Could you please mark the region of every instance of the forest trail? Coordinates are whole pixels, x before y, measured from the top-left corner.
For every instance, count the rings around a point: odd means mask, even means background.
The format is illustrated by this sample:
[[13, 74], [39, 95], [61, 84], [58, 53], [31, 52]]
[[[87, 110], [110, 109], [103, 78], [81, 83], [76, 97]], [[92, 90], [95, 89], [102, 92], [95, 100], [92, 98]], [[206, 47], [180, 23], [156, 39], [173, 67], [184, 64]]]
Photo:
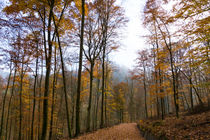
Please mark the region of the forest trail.
[[137, 124], [135, 123], [124, 123], [119, 125], [118, 125], [108, 128], [106, 128], [98, 130], [95, 132], [83, 135], [73, 140], [145, 140], [143, 139], [145, 138], [141, 137], [140, 132], [137, 127]]

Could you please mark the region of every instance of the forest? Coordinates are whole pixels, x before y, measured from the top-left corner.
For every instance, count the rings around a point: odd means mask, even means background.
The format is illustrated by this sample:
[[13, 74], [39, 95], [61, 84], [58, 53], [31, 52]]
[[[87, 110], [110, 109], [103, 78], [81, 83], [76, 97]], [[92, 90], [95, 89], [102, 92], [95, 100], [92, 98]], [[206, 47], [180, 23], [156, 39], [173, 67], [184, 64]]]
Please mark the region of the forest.
[[[96, 138], [96, 134], [90, 134], [89, 139], [102, 140], [101, 135], [112, 132], [105, 129], [114, 127], [123, 133], [132, 132], [138, 133], [136, 127], [139, 132], [150, 132], [156, 136], [171, 140], [192, 139], [210, 139], [210, 134], [210, 19], [210, 0], [145, 0], [143, 12], [138, 14], [142, 16], [139, 26], [144, 26], [145, 34], [140, 37], [145, 39], [145, 46], [140, 46], [136, 54], [135, 64], [132, 68], [122, 67], [113, 61], [112, 54], [117, 52], [121, 49], [122, 32], [130, 21], [125, 13], [126, 9], [118, 2], [127, 0], [1, 0], [0, 5], [0, 134], [0, 140], [55, 140], [60, 139], [64, 140], [76, 138], [83, 136], [89, 138], [85, 134], [101, 131], [100, 137]], [[136, 139], [129, 134], [125, 134], [130, 136], [116, 139]], [[179, 131], [182, 136], [175, 136]], [[103, 139], [111, 139], [110, 136]]]

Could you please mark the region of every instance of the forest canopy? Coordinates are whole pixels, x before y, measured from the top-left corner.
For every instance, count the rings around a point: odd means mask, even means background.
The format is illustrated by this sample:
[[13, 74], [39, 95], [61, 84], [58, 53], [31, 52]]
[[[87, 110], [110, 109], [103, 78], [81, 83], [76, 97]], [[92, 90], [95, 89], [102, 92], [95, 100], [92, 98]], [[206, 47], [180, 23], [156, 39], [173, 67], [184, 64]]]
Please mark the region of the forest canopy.
[[129, 21], [129, 17], [126, 17], [125, 7], [116, 0], [11, 0], [1, 2], [0, 10], [0, 60], [1, 66], [0, 83], [0, 139], [8, 140], [13, 139], [39, 139], [43, 140], [52, 139], [72, 138], [86, 132], [90, 132], [102, 128], [125, 122], [135, 122], [142, 119], [156, 118], [164, 120], [167, 116], [172, 114], [179, 118], [184, 112], [193, 113], [199, 111], [203, 112], [210, 108], [210, 16], [210, 5], [209, 0], [145, 0], [143, 12], [138, 14], [143, 16], [141, 23], [135, 26], [143, 26], [146, 32], [142, 37], [145, 41], [145, 46], [136, 53], [135, 65], [131, 68], [124, 68], [113, 62], [111, 54], [116, 53], [121, 47], [122, 33]]

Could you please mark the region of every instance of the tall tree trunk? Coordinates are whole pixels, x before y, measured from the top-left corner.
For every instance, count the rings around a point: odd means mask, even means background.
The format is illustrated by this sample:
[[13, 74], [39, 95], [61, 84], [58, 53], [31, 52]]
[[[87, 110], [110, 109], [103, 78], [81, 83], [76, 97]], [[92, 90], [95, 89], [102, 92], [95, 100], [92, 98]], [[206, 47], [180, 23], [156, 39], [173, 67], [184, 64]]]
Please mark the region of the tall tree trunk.
[[158, 27], [161, 33], [164, 40], [166, 46], [169, 52], [170, 66], [171, 68], [172, 78], [174, 97], [174, 102], [176, 114], [177, 119], [179, 116], [179, 106], [177, 102], [178, 98], [178, 93], [176, 87], [176, 80], [174, 68], [174, 64], [172, 50], [171, 37], [168, 29], [165, 23], [162, 21], [166, 30], [168, 34], [168, 37], [169, 43], [167, 43], [166, 38], [166, 37], [163, 32], [159, 25], [158, 21], [156, 19], [157, 24], [158, 22]]
[[103, 128], [104, 126], [104, 100], [105, 84], [105, 66], [106, 50], [107, 40], [108, 24], [109, 14], [110, 14], [108, 10], [108, 1], [105, 1], [106, 10], [105, 13], [106, 11], [105, 15], [106, 13], [105, 17], [102, 18], [102, 30], [103, 34], [102, 37], [103, 35], [102, 40], [102, 92], [101, 107], [101, 119], [100, 128]]
[[36, 58], [37, 56], [36, 61], [36, 66], [35, 75], [34, 84], [33, 91], [34, 89], [33, 93], [34, 91], [33, 100], [33, 104], [32, 115], [31, 130], [31, 140], [33, 140], [34, 122], [35, 113], [36, 101], [36, 93], [37, 89], [36, 91], [37, 85], [36, 87], [37, 83], [38, 69], [38, 58], [39, 60], [38, 55], [38, 49], [39, 51], [38, 40], [37, 42], [37, 47], [36, 51], [37, 55]]
[[7, 135], [9, 131], [8, 132], [9, 119], [10, 115], [10, 111], [11, 103], [14, 92], [15, 86], [14, 87], [15, 82], [16, 72], [17, 72], [17, 68], [15, 68], [15, 71], [13, 77], [12, 88], [11, 95], [9, 100], [7, 114], [6, 127], [6, 134], [5, 139], [7, 140]]
[[93, 130], [95, 130], [96, 118], [96, 110], [97, 96], [97, 91], [95, 92], [94, 103], [92, 116], [93, 120], [92, 122]]
[[107, 86], [108, 82], [107, 84], [108, 80], [108, 54], [107, 57], [107, 61], [105, 67], [106, 74], [105, 75], [105, 105], [104, 103], [105, 107], [105, 127], [107, 127], [107, 120], [108, 122], [107, 113], [107, 93], [106, 93], [108, 85]]
[[20, 112], [19, 117], [19, 133], [18, 140], [21, 140], [22, 132], [21, 133], [22, 127], [22, 95], [23, 81], [24, 76], [23, 73], [23, 69], [24, 63], [23, 65], [24, 61], [23, 63], [24, 58], [22, 58], [21, 71], [20, 77], [21, 79], [20, 84], [19, 99], [19, 114]]
[[40, 136], [41, 130], [41, 104], [42, 90], [42, 86], [43, 72], [43, 61], [44, 61], [43, 57], [43, 53], [41, 51], [41, 74], [39, 84], [39, 98], [38, 113], [39, 113], [38, 120], [38, 139], [40, 140], [41, 138], [41, 134]]
[[[107, 95], [105, 91], [105, 95], [103, 96], [105, 96], [104, 105], [106, 107], [104, 107], [105, 121], [105, 127], [107, 127]], [[106, 81], [105, 84], [105, 90], [107, 88], [106, 85]]]
[[[43, 69], [44, 65], [43, 64], [44, 59], [42, 51], [41, 53], [41, 64], [42, 68], [41, 71], [40, 84], [39, 89], [40, 87], [39, 94], [39, 106], [38, 108], [39, 116], [38, 120], [40, 129], [38, 129], [38, 136], [39, 140], [41, 140], [42, 138], [42, 131], [43, 131], [42, 125], [45, 125], [42, 123], [41, 125], [41, 105], [42, 103], [42, 107], [43, 109], [47, 107], [44, 107], [44, 101], [43, 104], [41, 100], [42, 94], [42, 85], [43, 71], [44, 67]], [[46, 33], [46, 9], [44, 6], [43, 11], [43, 22], [42, 20], [43, 26], [43, 34], [44, 48], [45, 60], [46, 62], [48, 58], [47, 49]], [[43, 118], [42, 122], [44, 120], [44, 116]], [[42, 19], [41, 13], [40, 16]], [[47, 133], [45, 132], [43, 132], [43, 133]], [[45, 97], [45, 92], [44, 95]], [[44, 139], [46, 138], [43, 138], [43, 140]], [[45, 86], [46, 88], [46, 85]], [[43, 115], [43, 112], [42, 113]]]
[[[161, 94], [163, 92], [162, 85], [162, 79], [161, 70], [159, 66], [158, 65], [158, 69], [159, 83], [159, 88], [160, 86], [159, 93]], [[161, 118], [163, 121], [164, 117], [164, 110], [163, 101], [163, 97], [160, 97], [161, 112]], [[159, 52], [159, 46], [157, 38], [156, 41], [157, 55]], [[160, 61], [159, 56], [157, 56], [158, 58], [157, 57], [158, 63]], [[159, 105], [159, 101], [157, 97], [158, 107]], [[157, 74], [156, 75], [157, 77]]]
[[100, 79], [97, 79], [97, 86], [96, 99], [96, 103], [95, 116], [95, 128], [99, 127], [98, 126], [98, 111], [99, 97], [99, 89], [100, 83]]
[[66, 82], [65, 69], [65, 65], [63, 59], [63, 54], [60, 40], [60, 36], [58, 30], [59, 24], [61, 20], [66, 7], [67, 2], [66, 4], [65, 2], [64, 8], [62, 10], [58, 24], [57, 26], [55, 22], [54, 13], [53, 16], [53, 22], [55, 27], [55, 31], [57, 36], [59, 48], [61, 61], [62, 72], [63, 82], [64, 88], [65, 100], [66, 114], [67, 120], [68, 134], [69, 138], [71, 137], [70, 120], [69, 111], [68, 98], [67, 91]]
[[49, 83], [51, 67], [52, 50], [51, 32], [51, 24], [53, 13], [54, 4], [54, 0], [51, 0], [49, 4], [50, 6], [50, 10], [48, 22], [48, 48], [49, 46], [48, 51], [48, 56], [47, 54], [46, 47], [45, 50], [45, 56], [47, 57], [46, 62], [46, 69], [45, 86], [44, 96], [43, 109], [43, 116], [42, 129], [42, 133], [41, 140], [45, 140], [47, 135], [48, 119], [48, 105], [49, 89]]
[[74, 127], [75, 113], [75, 102], [73, 101], [72, 105], [73, 103], [72, 107], [72, 111], [71, 122], [72, 133], [74, 133], [74, 129], [75, 131]]
[[144, 76], [143, 82], [144, 86], [144, 94], [145, 108], [145, 112], [146, 118], [148, 118], [147, 105], [147, 93], [146, 80], [146, 75], [145, 64], [144, 63], [146, 62], [143, 62]]
[[178, 119], [179, 115], [179, 107], [177, 102], [178, 98], [178, 95], [176, 87], [176, 79], [174, 69], [174, 65], [172, 52], [171, 48], [169, 48], [170, 58], [170, 63], [172, 75], [173, 87], [174, 97], [174, 101], [176, 113], [176, 116]]
[[[161, 111], [161, 118], [163, 121], [164, 117], [164, 104], [163, 97], [160, 97]], [[162, 84], [162, 77], [160, 67], [159, 68], [159, 84], [160, 88], [159, 93], [162, 94], [163, 93]]]
[[191, 110], [193, 110], [193, 106], [194, 102], [193, 104], [193, 98], [192, 85], [192, 74], [191, 63], [191, 59], [190, 61], [190, 67], [189, 65], [190, 69], [190, 74], [189, 78], [190, 88], [189, 86], [190, 94], [191, 108]]
[[73, 81], [73, 72], [72, 70], [71, 74], [70, 87], [71, 85], [72, 98], [71, 96], [72, 100], [72, 109], [71, 124], [72, 132], [74, 135], [75, 131], [75, 90], [76, 84], [75, 83], [77, 82]]
[[93, 76], [94, 62], [89, 62], [91, 63], [90, 72], [90, 80], [89, 78], [90, 82], [90, 86], [89, 97], [89, 102], [87, 110], [88, 114], [87, 112], [87, 131], [90, 131], [90, 126], [91, 122], [90, 118], [91, 112], [92, 96], [92, 88]]
[[53, 85], [52, 98], [51, 113], [50, 125], [49, 136], [49, 140], [53, 139], [52, 138], [53, 130], [53, 122], [54, 116], [53, 118], [54, 110], [54, 106], [55, 102], [54, 104], [55, 96], [56, 89], [57, 83], [57, 77], [56, 73], [57, 67], [57, 56], [56, 58], [57, 53], [56, 50], [57, 50], [55, 46], [54, 61], [54, 66], [53, 81]]
[[43, 116], [42, 129], [42, 133], [41, 140], [45, 140], [46, 138], [47, 131], [48, 121], [48, 105], [49, 89], [49, 82], [51, 67], [51, 63], [50, 65], [51, 61], [51, 58], [50, 60], [46, 60], [46, 68], [47, 66], [45, 81], [45, 89], [44, 94], [43, 109]]
[[104, 43], [103, 45], [103, 49], [102, 64], [102, 92], [101, 107], [101, 121], [100, 128], [103, 128], [104, 126], [104, 98], [105, 84], [105, 61], [106, 47]]
[[96, 124], [96, 111], [97, 97], [97, 91], [96, 89], [94, 101], [93, 114], [93, 120], [92, 122], [93, 128], [94, 131], [96, 127], [95, 128]]
[[59, 37], [60, 39], [59, 34], [56, 26], [56, 29], [58, 40], [60, 54], [61, 62], [62, 71], [63, 81], [64, 88], [65, 100], [66, 113], [67, 121], [68, 133], [69, 139], [71, 136], [71, 132], [70, 123], [69, 110], [68, 106], [69, 108], [68, 101], [68, 97], [67, 93], [66, 80], [65, 71], [63, 57], [61, 45], [60, 41]]
[[[160, 117], [160, 113], [159, 104], [159, 98], [157, 94], [158, 94], [158, 86], [157, 88], [158, 84], [158, 78], [156, 68], [155, 69], [155, 85], [156, 99], [156, 107], [158, 119]], [[154, 56], [154, 65], [156, 63], [155, 58]]]
[[[154, 50], [154, 64], [156, 64], [156, 59], [155, 59], [157, 56], [157, 60], [159, 63], [159, 56], [158, 58], [159, 53], [158, 55], [159, 51], [159, 46], [157, 34], [156, 22], [154, 21], [155, 36], [155, 43], [157, 51], [156, 55]], [[158, 87], [157, 89], [158, 79], [158, 75], [155, 67], [155, 76], [156, 80], [155, 78], [156, 86], [155, 87], [156, 93], [157, 94], [158, 94]], [[157, 106], [157, 114], [159, 118], [160, 115], [159, 102], [159, 98], [156, 94], [156, 98]], [[160, 68], [158, 65], [159, 78], [161, 78], [160, 76], [161, 72], [160, 74]], [[155, 45], [154, 48], [155, 50]], [[163, 120], [163, 115], [162, 118]], [[161, 88], [161, 85], [160, 86]]]
[[85, 12], [85, 0], [81, 0], [82, 2], [82, 13], [81, 26], [80, 41], [80, 47], [79, 62], [78, 78], [77, 89], [77, 93], [76, 108], [76, 135], [75, 133], [76, 137], [80, 132], [80, 96], [81, 80], [82, 65], [83, 51], [83, 44], [84, 28]]

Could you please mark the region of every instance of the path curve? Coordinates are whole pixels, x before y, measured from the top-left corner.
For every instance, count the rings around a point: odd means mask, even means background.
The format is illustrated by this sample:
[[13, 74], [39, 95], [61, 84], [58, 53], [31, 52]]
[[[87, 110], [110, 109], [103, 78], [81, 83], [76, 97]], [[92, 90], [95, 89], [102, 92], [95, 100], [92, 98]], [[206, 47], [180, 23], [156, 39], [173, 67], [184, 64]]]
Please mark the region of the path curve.
[[108, 128], [106, 128], [98, 130], [95, 132], [83, 135], [73, 140], [144, 140], [141, 136], [136, 123], [124, 123], [119, 125], [118, 125]]

